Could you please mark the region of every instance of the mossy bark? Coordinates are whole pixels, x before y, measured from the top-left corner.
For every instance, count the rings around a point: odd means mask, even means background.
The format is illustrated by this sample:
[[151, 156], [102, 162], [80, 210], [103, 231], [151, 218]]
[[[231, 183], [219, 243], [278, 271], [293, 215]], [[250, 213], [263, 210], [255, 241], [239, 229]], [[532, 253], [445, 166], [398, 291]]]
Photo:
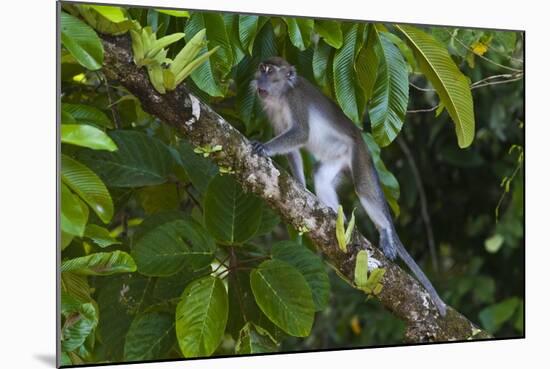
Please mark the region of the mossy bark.
[[158, 93], [151, 84], [144, 68], [139, 69], [133, 62], [129, 36], [102, 36], [105, 53], [103, 71], [107, 78], [118, 82], [139, 99], [144, 110], [177, 129], [181, 135], [196, 146], [221, 145], [223, 150], [210, 156], [218, 166], [229, 167], [235, 171], [235, 176], [245, 190], [251, 191], [264, 199], [282, 218], [285, 222], [299, 228], [308, 230], [307, 234], [325, 257], [326, 261], [344, 278], [350, 281], [354, 280], [355, 261], [358, 250], [368, 250], [370, 260], [378, 261], [386, 271], [382, 281], [384, 287], [377, 297], [384, 306], [407, 324], [406, 341], [413, 342], [449, 341], [490, 338], [489, 334], [481, 330], [450, 306], [445, 317], [440, 316], [426, 291], [411, 276], [389, 260], [363, 236], [357, 232], [346, 253], [339, 249], [335, 234], [336, 213], [319, 202], [316, 196], [303, 187], [283, 170], [279, 170], [270, 159], [254, 155], [248, 140], [208, 106], [189, 93], [183, 83], [174, 91], [163, 94]]

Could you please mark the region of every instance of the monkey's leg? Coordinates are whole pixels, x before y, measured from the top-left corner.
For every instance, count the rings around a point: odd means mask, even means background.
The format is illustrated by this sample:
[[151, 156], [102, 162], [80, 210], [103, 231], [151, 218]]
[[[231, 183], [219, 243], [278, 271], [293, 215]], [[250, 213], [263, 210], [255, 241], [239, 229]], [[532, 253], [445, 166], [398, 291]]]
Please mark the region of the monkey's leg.
[[336, 160], [322, 163], [317, 169], [314, 175], [315, 192], [319, 199], [326, 205], [332, 208], [336, 213], [339, 205], [339, 202], [336, 190], [337, 184], [337, 177], [343, 168], [345, 164], [344, 160]]
[[393, 223], [385, 197], [381, 187], [377, 173], [367, 148], [361, 143], [356, 143], [355, 148], [352, 152], [351, 165], [351, 170], [354, 184], [361, 203], [367, 214], [378, 230], [380, 238], [380, 246], [385, 255], [392, 260], [397, 256], [397, 242], [399, 242], [397, 235], [394, 229]]
[[287, 154], [287, 157], [290, 167], [292, 173], [295, 179], [296, 179], [306, 188], [306, 183], [304, 174], [302, 158], [299, 149]]

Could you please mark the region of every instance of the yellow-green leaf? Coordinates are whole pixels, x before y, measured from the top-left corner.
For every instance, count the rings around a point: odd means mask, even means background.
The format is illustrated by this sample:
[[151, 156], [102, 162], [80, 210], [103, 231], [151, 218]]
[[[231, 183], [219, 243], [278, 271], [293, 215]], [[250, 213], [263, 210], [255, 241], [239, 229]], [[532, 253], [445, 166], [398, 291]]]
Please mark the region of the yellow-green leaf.
[[420, 69], [434, 87], [441, 101], [449, 113], [455, 125], [455, 130], [459, 145], [462, 149], [467, 147], [473, 142], [475, 131], [475, 122], [472, 98], [469, 79], [461, 72], [450, 56], [446, 48], [431, 36], [415, 27], [407, 25], [395, 25], [396, 29], [403, 33], [414, 52]]

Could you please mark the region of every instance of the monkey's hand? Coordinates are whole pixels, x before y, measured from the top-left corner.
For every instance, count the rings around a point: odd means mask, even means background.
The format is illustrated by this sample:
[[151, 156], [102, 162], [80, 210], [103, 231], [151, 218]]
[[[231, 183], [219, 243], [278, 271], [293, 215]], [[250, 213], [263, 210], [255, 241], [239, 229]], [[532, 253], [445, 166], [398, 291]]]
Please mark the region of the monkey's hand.
[[265, 146], [263, 143], [256, 141], [252, 141], [253, 153], [257, 155], [264, 156], [268, 156]]

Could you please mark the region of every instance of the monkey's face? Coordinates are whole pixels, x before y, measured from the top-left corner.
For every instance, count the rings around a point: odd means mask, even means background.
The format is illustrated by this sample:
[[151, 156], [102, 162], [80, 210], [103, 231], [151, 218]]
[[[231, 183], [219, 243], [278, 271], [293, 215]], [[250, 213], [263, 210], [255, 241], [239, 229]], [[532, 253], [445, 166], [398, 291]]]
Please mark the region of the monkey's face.
[[276, 98], [282, 96], [288, 89], [293, 87], [296, 79], [296, 75], [295, 68], [287, 63], [279, 65], [271, 63], [265, 62], [260, 64], [255, 76], [254, 85], [259, 96], [263, 99], [274, 97]]

